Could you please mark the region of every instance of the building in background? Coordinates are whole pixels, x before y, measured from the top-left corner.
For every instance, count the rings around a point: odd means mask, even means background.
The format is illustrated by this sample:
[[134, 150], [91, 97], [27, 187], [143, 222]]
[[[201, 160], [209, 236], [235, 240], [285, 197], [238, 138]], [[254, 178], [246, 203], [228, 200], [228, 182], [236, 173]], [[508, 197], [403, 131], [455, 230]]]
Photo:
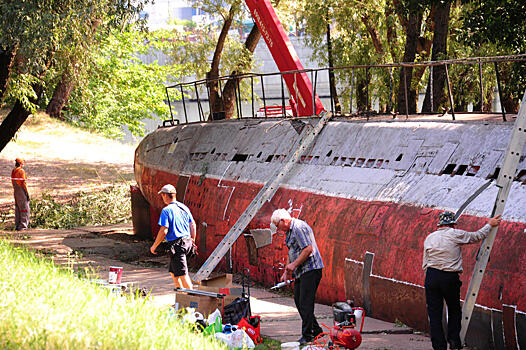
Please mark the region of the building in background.
[[149, 30], [170, 29], [176, 26], [176, 20], [183, 21], [192, 21], [202, 25], [206, 25], [212, 21], [212, 16], [205, 13], [200, 9], [192, 7], [191, 2], [183, 0], [156, 0], [155, 3], [150, 3], [145, 6], [142, 16], [143, 16], [147, 19]]

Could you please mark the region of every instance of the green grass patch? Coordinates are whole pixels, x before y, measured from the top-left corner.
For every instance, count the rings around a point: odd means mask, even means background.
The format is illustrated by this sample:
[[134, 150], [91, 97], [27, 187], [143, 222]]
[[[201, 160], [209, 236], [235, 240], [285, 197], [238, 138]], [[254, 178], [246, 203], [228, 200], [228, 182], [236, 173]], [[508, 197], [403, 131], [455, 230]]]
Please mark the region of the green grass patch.
[[4, 241], [0, 241], [0, 349], [204, 349], [224, 349], [225, 347], [213, 340], [182, 325], [180, 321], [170, 314], [169, 308], [159, 308], [145, 299], [133, 296], [118, 296], [79, 277], [73, 271], [56, 266], [48, 259], [39, 257], [25, 248], [15, 247]]
[[111, 186], [101, 191], [88, 193], [86, 192], [79, 192], [71, 199], [64, 202], [60, 202], [56, 200], [50, 195], [45, 193], [39, 198], [30, 200], [31, 217], [30, 224], [31, 227], [60, 229], [64, 229], [83, 226], [116, 224], [130, 221], [131, 217], [131, 202], [128, 184], [123, 183]]
[[281, 348], [281, 342], [278, 340], [273, 339], [265, 337], [263, 337], [263, 342], [260, 344], [256, 345], [255, 350], [280, 350]]

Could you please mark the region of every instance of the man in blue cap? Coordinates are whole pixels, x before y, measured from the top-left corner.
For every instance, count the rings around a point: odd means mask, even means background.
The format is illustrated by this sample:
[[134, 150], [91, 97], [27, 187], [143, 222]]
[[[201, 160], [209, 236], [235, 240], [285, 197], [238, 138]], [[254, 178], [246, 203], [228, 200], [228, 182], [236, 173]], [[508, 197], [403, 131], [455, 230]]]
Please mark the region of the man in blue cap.
[[182, 203], [176, 201], [176, 189], [172, 184], [166, 184], [159, 192], [166, 207], [162, 210], [158, 224], [160, 228], [155, 241], [150, 249], [152, 254], [156, 254], [156, 249], [162, 241], [166, 238], [170, 246], [169, 247], [170, 262], [169, 271], [174, 282], [176, 288], [180, 288], [193, 289], [192, 281], [189, 276], [186, 257], [194, 243], [196, 232], [196, 225], [189, 208]]
[[[456, 224], [453, 212], [446, 212], [439, 214], [438, 230], [428, 235], [424, 242], [423, 268], [426, 272], [425, 285], [426, 301], [429, 320], [432, 345], [434, 350], [446, 350], [448, 341], [451, 349], [462, 349], [461, 339], [460, 341], [461, 319], [460, 292], [461, 282], [458, 274], [463, 271], [462, 262], [461, 246], [467, 244], [478, 242], [485, 238], [489, 233], [491, 228], [499, 225], [501, 221], [501, 214], [491, 218], [486, 225], [476, 232], [470, 232], [454, 228]], [[443, 300], [447, 303], [448, 320], [447, 343], [444, 335], [442, 324]]]

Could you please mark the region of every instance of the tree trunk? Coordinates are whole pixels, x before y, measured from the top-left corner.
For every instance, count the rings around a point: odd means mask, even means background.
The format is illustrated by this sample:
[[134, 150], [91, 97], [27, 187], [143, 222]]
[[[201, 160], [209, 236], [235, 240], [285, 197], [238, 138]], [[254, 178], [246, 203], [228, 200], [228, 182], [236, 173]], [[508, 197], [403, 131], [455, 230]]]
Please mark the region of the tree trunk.
[[366, 12], [361, 18], [363, 24], [365, 25], [366, 29], [370, 36], [374, 47], [375, 47], [375, 49], [378, 54], [382, 54], [384, 53], [384, 49], [380, 39], [379, 36], [378, 29], [377, 31], [376, 25], [371, 25], [369, 16]]
[[[222, 91], [222, 99], [221, 99], [226, 119], [234, 117], [234, 109], [236, 96], [236, 92], [238, 87], [238, 83], [239, 79], [235, 78], [230, 78], [226, 83]], [[251, 30], [245, 41], [245, 47], [250, 53], [254, 52], [261, 37], [261, 33], [258, 26], [254, 25]], [[245, 72], [249, 67], [239, 65], [231, 72], [231, 76], [234, 77]], [[278, 6], [280, 0], [276, 0], [273, 5], [274, 7]]]
[[[46, 112], [52, 117], [63, 120], [62, 111], [68, 101], [70, 96], [77, 84], [78, 73], [82, 70], [79, 60], [71, 60], [62, 75], [58, 83], [55, 88], [52, 98], [46, 108]], [[99, 18], [94, 18], [91, 23], [91, 31], [88, 32], [82, 45], [84, 49], [88, 49], [92, 42], [95, 33], [101, 22]]]
[[58, 119], [63, 120], [62, 111], [64, 107], [67, 103], [72, 92], [76, 85], [76, 79], [74, 78], [76, 74], [70, 72], [71, 67], [75, 64], [71, 64], [62, 75], [58, 83], [55, 88], [53, 95], [50, 101], [47, 106], [46, 111], [51, 117]]
[[[450, 2], [444, 3], [438, 2], [436, 9], [432, 51], [431, 61], [443, 60], [447, 58], [447, 42], [451, 3]], [[432, 85], [433, 91], [431, 92], [431, 84], [427, 84], [426, 95], [423, 103], [422, 112], [428, 113], [437, 111], [441, 104], [445, 103], [444, 88], [446, 78], [444, 66], [434, 66], [432, 77], [433, 83]], [[431, 93], [433, 94], [433, 109], [431, 109]]]
[[[401, 115], [406, 113], [411, 114], [416, 113], [416, 89], [411, 86], [413, 68], [407, 66], [400, 70], [400, 76], [398, 96], [397, 102], [398, 106], [398, 111]], [[403, 58], [403, 62], [413, 63], [416, 57], [417, 48], [420, 30], [422, 22], [423, 14], [421, 11], [414, 13], [410, 13], [407, 28], [405, 49]], [[406, 112], [406, 88], [407, 90], [407, 105], [408, 110]]]
[[219, 69], [222, 53], [228, 32], [232, 24], [235, 10], [234, 6], [231, 6], [228, 15], [225, 19], [224, 23], [219, 36], [212, 60], [210, 70], [206, 75], [207, 80], [213, 80], [207, 82], [209, 92], [210, 106], [211, 110], [209, 119], [213, 120], [216, 118], [220, 118], [216, 114], [225, 112], [223, 103], [219, 93], [219, 82], [216, 80], [219, 76]]
[[512, 74], [511, 70], [515, 68], [512, 64], [500, 64], [498, 66], [502, 89], [501, 94], [502, 96], [501, 105], [506, 113], [510, 113], [514, 114], [518, 113], [519, 108], [520, 104], [519, 103], [520, 100], [514, 98], [512, 91], [512, 84], [511, 82], [512, 78]]
[[[31, 113], [28, 109], [25, 108], [20, 100], [17, 100], [14, 106], [9, 113], [0, 126], [0, 153], [4, 148], [10, 141], [14, 137], [16, 133]], [[43, 90], [43, 86], [39, 84], [32, 87], [35, 91], [37, 98], [31, 98], [30, 101], [36, 104]]]
[[337, 114], [341, 114], [341, 105], [339, 101], [338, 94], [336, 87], [336, 84], [334, 70], [330, 69], [334, 66], [333, 62], [332, 47], [332, 43], [330, 33], [330, 24], [328, 16], [327, 18], [327, 45], [328, 55], [329, 75], [329, 79], [331, 95], [334, 105], [334, 112]]
[[367, 77], [362, 79], [358, 78], [357, 80], [356, 87], [356, 98], [357, 114], [364, 112], [370, 111], [370, 107], [368, 99], [367, 88], [368, 82]]
[[16, 55], [17, 47], [10, 47], [5, 50], [0, 49], [0, 106], [2, 102], [3, 102], [9, 81], [14, 61]]
[[[224, 109], [226, 113], [226, 118], [232, 118], [234, 114], [235, 97], [238, 83], [239, 79], [234, 78], [230, 78], [225, 85], [222, 92], [222, 98]], [[257, 25], [254, 25], [251, 30], [245, 42], [245, 47], [249, 52], [253, 53], [261, 37], [261, 34]], [[248, 68], [240, 65], [230, 74], [233, 76], [235, 76], [244, 72]]]

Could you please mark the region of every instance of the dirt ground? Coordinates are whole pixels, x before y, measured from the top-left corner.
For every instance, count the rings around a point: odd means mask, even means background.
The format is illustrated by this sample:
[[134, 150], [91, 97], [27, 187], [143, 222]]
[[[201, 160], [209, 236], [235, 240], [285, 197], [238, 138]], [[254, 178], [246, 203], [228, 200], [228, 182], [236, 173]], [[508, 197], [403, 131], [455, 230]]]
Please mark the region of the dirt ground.
[[51, 119], [44, 114], [39, 114], [30, 117], [14, 138], [0, 153], [0, 213], [3, 218], [11, 219], [13, 215], [13, 191], [10, 178], [15, 158], [23, 158], [26, 163], [24, 168], [28, 177], [27, 184], [31, 198], [38, 198], [44, 193], [48, 193], [59, 199], [65, 199], [80, 191], [92, 191], [101, 189], [114, 183], [133, 181], [133, 162], [135, 145], [126, 144], [71, 127], [64, 123]]

